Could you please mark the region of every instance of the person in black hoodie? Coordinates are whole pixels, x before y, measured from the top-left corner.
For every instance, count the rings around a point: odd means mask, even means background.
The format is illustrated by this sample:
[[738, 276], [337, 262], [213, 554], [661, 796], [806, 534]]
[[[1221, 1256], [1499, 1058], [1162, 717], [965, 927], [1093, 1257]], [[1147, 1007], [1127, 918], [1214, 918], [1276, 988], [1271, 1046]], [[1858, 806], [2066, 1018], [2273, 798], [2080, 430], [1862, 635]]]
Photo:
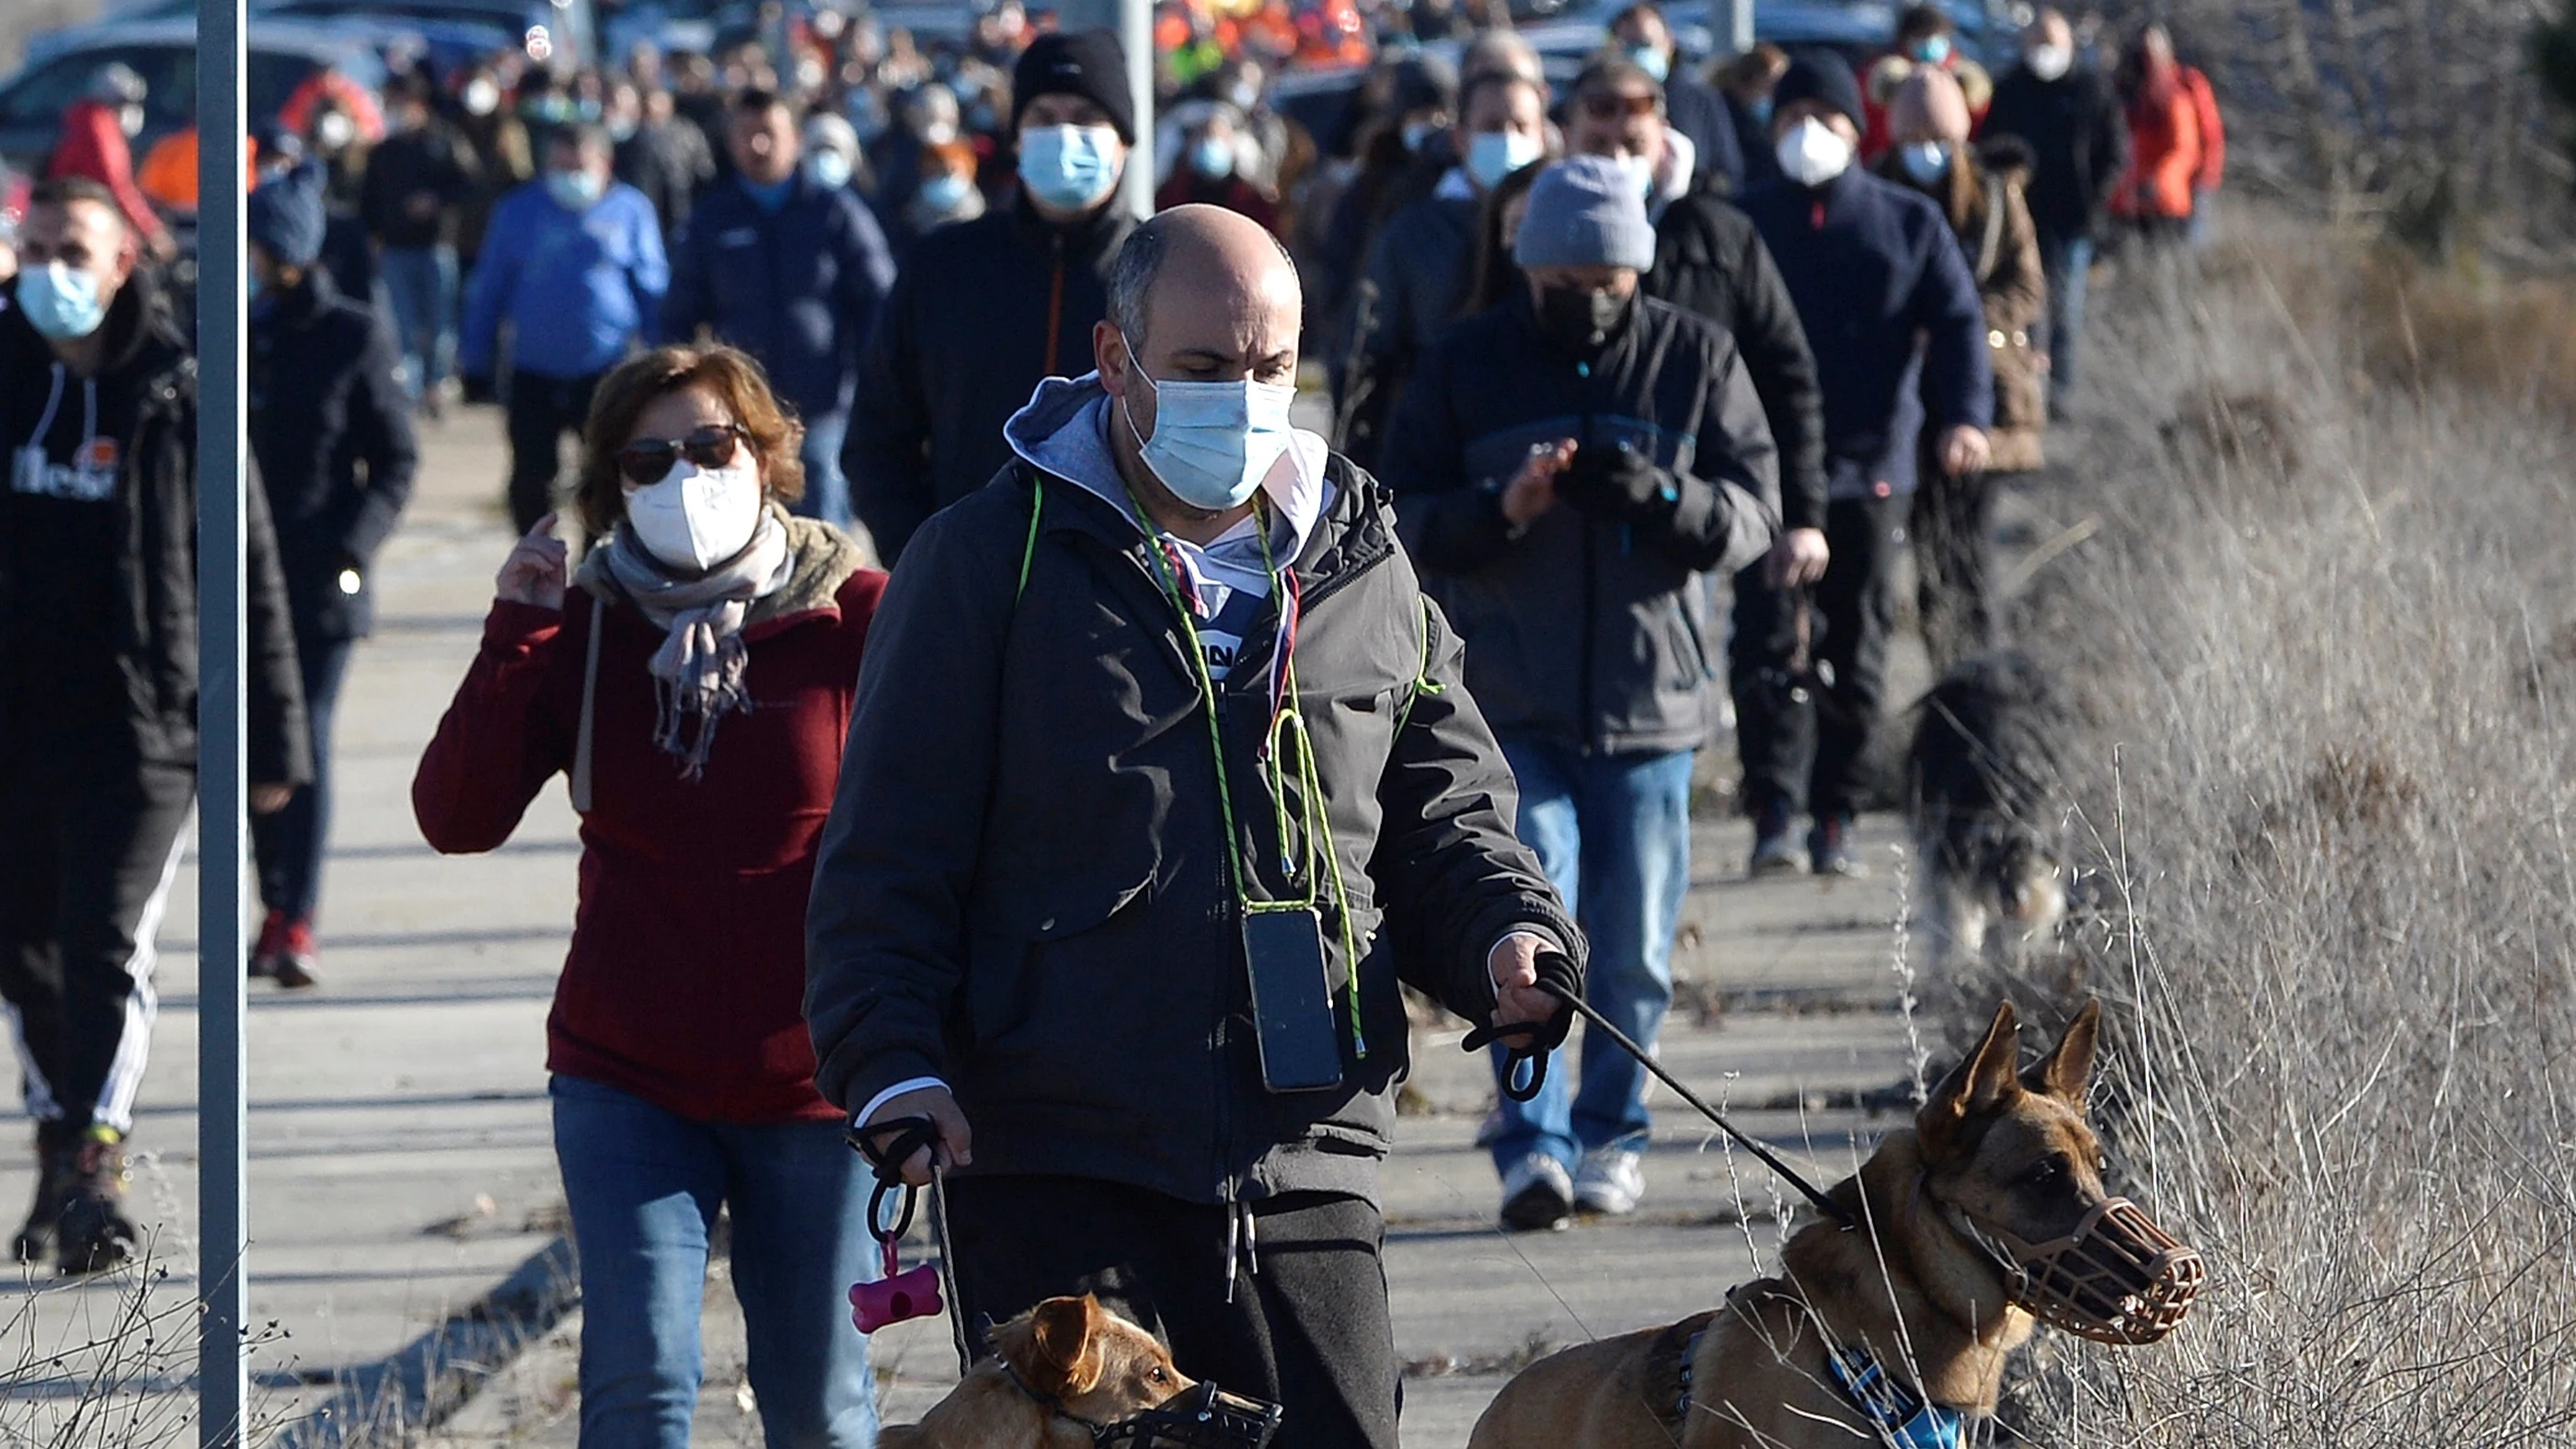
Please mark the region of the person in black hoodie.
[[296, 647], [313, 757], [312, 779], [282, 809], [253, 821], [265, 918], [250, 969], [290, 990], [314, 984], [316, 908], [330, 813], [331, 724], [352, 644], [372, 631], [374, 608], [369, 582], [373, 557], [397, 526], [413, 487], [419, 454], [396, 365], [394, 338], [376, 311], [344, 296], [317, 262], [326, 224], [312, 171], [300, 170], [254, 191], [246, 208], [254, 296], [250, 307], [248, 402], [250, 440], [272, 516]]
[[1749, 193], [1742, 203], [1780, 270], [1815, 355], [1823, 402], [1829, 563], [1810, 591], [1750, 573], [1738, 577], [1732, 671], [1747, 801], [1756, 819], [1755, 875], [1797, 868], [1789, 833], [1801, 807], [1813, 813], [1806, 863], [1819, 874], [1858, 874], [1847, 833], [1865, 790], [1865, 757], [1883, 694], [1887, 642], [1894, 620], [1893, 568], [1918, 479], [1918, 442], [1931, 429], [1930, 460], [1951, 475], [1980, 471], [1988, 461], [1992, 379], [1979, 291], [1947, 217], [1928, 197], [1868, 173], [1856, 164], [1863, 110], [1858, 83], [1838, 56], [1820, 52], [1795, 59], [1776, 87], [1772, 131], [1783, 178]]
[[786, 101], [775, 92], [749, 89], [734, 101], [727, 139], [735, 175], [698, 196], [672, 259], [672, 281], [661, 307], [661, 337], [670, 343], [692, 343], [701, 327], [760, 361], [776, 393], [800, 416], [805, 489], [794, 511], [846, 530], [854, 519], [841, 459], [861, 348], [896, 272], [885, 237], [865, 203], [847, 186], [822, 186], [800, 168], [802, 135]]
[[2046, 281], [2048, 312], [2045, 340], [2052, 408], [2061, 411], [2076, 379], [2088, 277], [2097, 240], [2107, 226], [2110, 203], [2129, 167], [2130, 136], [2122, 105], [2105, 77], [2079, 59], [2071, 25], [2055, 7], [2042, 7], [2023, 33], [2021, 63], [1998, 82], [1982, 133], [1989, 137], [2017, 137], [2030, 147], [2034, 160], [2027, 195]]
[[857, 513], [887, 567], [930, 515], [987, 482], [1009, 457], [1001, 428], [1042, 378], [1088, 371], [1090, 329], [1106, 316], [1106, 271], [1135, 222], [1118, 200], [1119, 183], [1136, 130], [1123, 51], [1114, 33], [1096, 31], [1042, 35], [1022, 56], [1013, 75], [1013, 123], [1020, 183], [1014, 201], [974, 220], [941, 228], [910, 249], [864, 355], [842, 459]]
[[[1772, 438], [1733, 337], [1708, 321], [1638, 293], [1656, 244], [1633, 173], [1605, 156], [1578, 156], [1539, 175], [1513, 245], [1527, 283], [1514, 297], [1449, 329], [1422, 365], [1389, 434], [1383, 472], [1429, 589], [1451, 609], [1467, 649], [1467, 678], [1521, 787], [1517, 826], [1592, 943], [1589, 1002], [1650, 1048], [1671, 1000], [1670, 947], [1687, 881], [1693, 754], [1708, 735], [1712, 643], [1705, 572], [1743, 568], [1771, 550], [1780, 518]], [[1613, 1215], [1634, 1211], [1643, 1192], [1644, 1072], [1634, 1059], [1588, 1036], [1576, 1092], [1551, 1071], [1532, 1102], [1505, 1101], [1492, 1155], [1503, 1185], [1502, 1224], [1517, 1231], [1558, 1227], [1574, 1207]]]
[[[43, 1161], [34, 1206], [14, 1245], [18, 1258], [84, 1274], [129, 1260], [139, 1235], [123, 1210], [129, 1133], [155, 1006], [153, 938], [177, 865], [197, 780], [196, 370], [111, 192], [92, 182], [55, 180], [34, 188], [19, 237], [22, 271], [0, 299], [0, 439], [10, 483], [0, 498], [0, 993], [19, 1016], [23, 1076]], [[305, 723], [274, 538], [260, 489], [245, 489], [247, 755], [253, 810], [276, 810], [311, 773]]]

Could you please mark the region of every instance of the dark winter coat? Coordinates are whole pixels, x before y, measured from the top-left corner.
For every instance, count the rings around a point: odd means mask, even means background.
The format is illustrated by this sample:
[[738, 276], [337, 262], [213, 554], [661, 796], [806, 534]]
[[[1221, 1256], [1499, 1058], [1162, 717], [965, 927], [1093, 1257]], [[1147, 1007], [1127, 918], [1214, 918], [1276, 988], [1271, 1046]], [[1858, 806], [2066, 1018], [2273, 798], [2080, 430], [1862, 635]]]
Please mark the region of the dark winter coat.
[[1134, 223], [1120, 207], [1108, 206], [1075, 228], [1049, 226], [1030, 206], [1011, 206], [934, 232], [911, 249], [866, 348], [843, 456], [856, 510], [881, 556], [891, 565], [926, 518], [988, 482], [1010, 458], [1002, 428], [1045, 376], [1079, 376], [1093, 369], [1093, 327], [1106, 317], [1106, 272]]
[[[434, 118], [419, 130], [391, 135], [368, 152], [357, 212], [368, 234], [385, 248], [414, 249], [456, 244], [459, 211], [476, 190], [481, 166], [465, 136], [445, 120]], [[431, 197], [436, 206], [425, 216], [414, 214], [410, 203], [419, 196]]]
[[[1711, 322], [1658, 301], [1640, 298], [1601, 356], [1584, 364], [1540, 336], [1526, 292], [1451, 329], [1425, 362], [1390, 435], [1386, 476], [1406, 519], [1407, 538], [1468, 643], [1468, 680], [1496, 734], [1607, 754], [1694, 749], [1706, 739], [1708, 685], [1717, 655], [1700, 572], [1739, 570], [1769, 550], [1781, 522], [1773, 442], [1734, 338]], [[1535, 446], [1569, 437], [1583, 448], [1633, 446], [1659, 469], [1670, 507], [1650, 525], [1597, 519], [1564, 502], [1516, 531], [1502, 515], [1499, 494]]]
[[1713, 322], [1733, 335], [1764, 410], [1779, 459], [1782, 528], [1823, 528], [1826, 499], [1822, 405], [1814, 362], [1795, 305], [1751, 219], [1731, 203], [1703, 188], [1677, 199], [1658, 219], [1655, 265], [1642, 279], [1646, 293]]
[[864, 202], [849, 188], [823, 189], [799, 172], [790, 178], [787, 199], [776, 213], [763, 210], [736, 179], [699, 195], [673, 255], [670, 289], [662, 300], [660, 336], [679, 343], [693, 338], [701, 326], [761, 361], [778, 396], [809, 420], [837, 414], [849, 405], [861, 350], [896, 272], [884, 236]]
[[[1350, 959], [1335, 911], [1323, 916], [1344, 1073], [1338, 1089], [1272, 1095], [1260, 1078], [1206, 715], [1182, 626], [1134, 522], [1102, 496], [1020, 461], [915, 535], [879, 616], [812, 898], [808, 1003], [825, 1095], [855, 1111], [887, 1087], [921, 1076], [948, 1081], [975, 1132], [974, 1175], [1064, 1174], [1122, 1182], [1202, 1203], [1313, 1189], [1373, 1197], [1409, 1055], [1399, 977], [1475, 1021], [1492, 1011], [1488, 950], [1514, 927], [1533, 924], [1582, 949], [1532, 856], [1511, 834], [1515, 786], [1460, 678], [1460, 643], [1421, 597], [1383, 489], [1338, 458], [1327, 472], [1340, 491], [1289, 568], [1304, 602], [1293, 660], [1359, 959]], [[1293, 784], [1283, 805], [1260, 762], [1277, 613], [1268, 605], [1220, 692], [1230, 796], [1257, 897], [1300, 898], [1279, 876], [1275, 809], [1302, 818]], [[1360, 1017], [1354, 1034], [1345, 984], [1356, 970]]]
[[[53, 401], [56, 427], [44, 429], [49, 491], [109, 510], [115, 574], [103, 596], [108, 610], [97, 637], [117, 697], [105, 705], [110, 716], [78, 722], [82, 738], [131, 759], [194, 769], [198, 764], [197, 370], [148, 270], [135, 274], [112, 302], [105, 322], [106, 356], [99, 372], [83, 380], [63, 366], [17, 308], [15, 284], [0, 293], [0, 454], [11, 462], [9, 490], [0, 493], [0, 533], [26, 529], [29, 509], [58, 499], [28, 496], [32, 480], [21, 476], [19, 460]], [[296, 652], [265, 493], [246, 467], [243, 503], [246, 760], [252, 783], [306, 783], [313, 775]], [[13, 688], [0, 697], [0, 716], [47, 710], [56, 726], [70, 701], [58, 691], [30, 700]], [[46, 586], [0, 565], [0, 618], [17, 605], [16, 591]], [[59, 431], [67, 417], [95, 418], [99, 426], [85, 438]], [[21, 662], [0, 660], [0, 679], [18, 675]], [[105, 473], [92, 497], [82, 473]]]
[[[288, 599], [299, 640], [343, 640], [367, 637], [375, 619], [370, 565], [379, 547], [391, 536], [412, 493], [419, 457], [406, 394], [396, 376], [396, 343], [378, 313], [339, 294], [326, 274], [316, 271], [299, 287], [281, 293], [250, 325], [249, 435], [271, 510]], [[356, 578], [355, 593], [344, 588], [343, 571]]]
[[1398, 410], [1415, 368], [1460, 314], [1471, 285], [1481, 202], [1471, 198], [1437, 195], [1414, 202], [1392, 215], [1373, 243], [1353, 303], [1350, 357], [1336, 375], [1336, 413], [1342, 420], [1340, 445], [1363, 467], [1375, 466], [1384, 456], [1386, 427]]
[[658, 700], [647, 662], [667, 636], [631, 605], [574, 587], [564, 610], [496, 600], [485, 623], [481, 648], [420, 762], [411, 793], [422, 836], [441, 853], [487, 852], [508, 841], [529, 804], [555, 775], [573, 770], [582, 726], [584, 677], [594, 627], [601, 628], [592, 716], [591, 808], [581, 816], [582, 855], [573, 935], [548, 1022], [548, 1070], [621, 1089], [687, 1119], [733, 1122], [830, 1121], [839, 1111], [813, 1091], [813, 1052], [802, 1020], [804, 908], [868, 632], [886, 576], [860, 567], [856, 548], [826, 524], [788, 520], [798, 565], [782, 591], [753, 605], [744, 629], [751, 710], [724, 717], [699, 782], [682, 780], [677, 761], [653, 742]]
[[1837, 500], [1910, 494], [1917, 484], [1916, 448], [1927, 423], [1935, 435], [1959, 425], [1987, 428], [1992, 422], [1993, 392], [1982, 304], [1950, 222], [1927, 197], [1854, 167], [1815, 190], [1784, 181], [1748, 193], [1742, 205], [1763, 237], [1797, 306], [1817, 367], [1823, 396], [1829, 497]]
[[2060, 238], [2093, 238], [2104, 234], [2112, 198], [2128, 168], [2130, 140], [2122, 108], [2110, 85], [2092, 69], [2076, 69], [2055, 81], [2043, 81], [2021, 66], [2000, 79], [1981, 134], [1989, 138], [2014, 135], [2030, 147], [2034, 159], [2026, 199], [2040, 234]]

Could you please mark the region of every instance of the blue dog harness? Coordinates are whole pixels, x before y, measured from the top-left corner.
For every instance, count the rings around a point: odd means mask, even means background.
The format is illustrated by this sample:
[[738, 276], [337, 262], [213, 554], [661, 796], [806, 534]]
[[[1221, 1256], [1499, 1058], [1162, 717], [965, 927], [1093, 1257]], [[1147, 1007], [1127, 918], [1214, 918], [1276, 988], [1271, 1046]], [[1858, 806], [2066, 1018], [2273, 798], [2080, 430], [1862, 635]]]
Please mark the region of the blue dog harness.
[[1876, 1432], [1885, 1449], [1965, 1449], [1965, 1416], [1957, 1409], [1931, 1403], [1922, 1394], [1887, 1375], [1871, 1354], [1861, 1349], [1828, 1349], [1827, 1362], [1836, 1385]]

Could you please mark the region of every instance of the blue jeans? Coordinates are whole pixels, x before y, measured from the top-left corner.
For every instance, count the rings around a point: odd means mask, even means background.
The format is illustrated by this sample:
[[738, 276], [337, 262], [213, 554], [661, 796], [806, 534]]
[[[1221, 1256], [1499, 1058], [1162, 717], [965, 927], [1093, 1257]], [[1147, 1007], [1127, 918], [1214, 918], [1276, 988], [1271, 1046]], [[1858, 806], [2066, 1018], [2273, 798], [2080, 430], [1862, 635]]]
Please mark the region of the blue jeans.
[[[1502, 748], [1520, 786], [1517, 834], [1529, 847], [1591, 944], [1586, 989], [1587, 1002], [1639, 1044], [1652, 1051], [1671, 998], [1670, 950], [1688, 880], [1692, 752], [1644, 755], [1584, 755], [1558, 746], [1508, 741]], [[1543, 1090], [1527, 1104], [1502, 1098], [1504, 1130], [1491, 1149], [1498, 1170], [1506, 1170], [1532, 1152], [1545, 1153], [1571, 1168], [1583, 1152], [1617, 1144], [1641, 1146], [1650, 1122], [1641, 1098], [1648, 1077], [1642, 1066], [1602, 1035], [1585, 1034], [1577, 1089], [1570, 1095], [1560, 1061], [1552, 1060]], [[1505, 1057], [1497, 1048], [1493, 1059], [1498, 1077]]]
[[2062, 406], [2076, 382], [2076, 358], [2083, 328], [2087, 286], [2096, 246], [2090, 237], [2057, 236], [2044, 233], [2039, 238], [2040, 256], [2048, 295], [2044, 348], [2050, 364], [2050, 399], [2053, 406]]
[[731, 1208], [733, 1285], [745, 1319], [749, 1375], [770, 1449], [872, 1449], [878, 1418], [865, 1338], [850, 1323], [847, 1286], [877, 1276], [877, 1252], [864, 1224], [869, 1181], [837, 1123], [726, 1124], [688, 1120], [601, 1083], [558, 1075], [551, 1082], [556, 1147], [578, 1252], [583, 1306], [579, 1376], [581, 1449], [687, 1449], [703, 1371], [700, 1325], [711, 1229], [721, 1205]]
[[847, 532], [854, 521], [849, 492], [840, 459], [849, 417], [845, 411], [806, 417], [801, 454], [804, 476], [804, 493], [793, 509], [797, 514], [826, 522]]
[[308, 638], [298, 633], [299, 662], [313, 757], [313, 778], [274, 813], [252, 816], [251, 829], [263, 906], [292, 920], [310, 923], [315, 917], [330, 821], [334, 711], [354, 641], [346, 639]]
[[380, 276], [391, 305], [409, 395], [414, 399], [443, 382], [452, 373], [458, 333], [459, 265], [454, 247], [442, 245], [422, 248], [385, 248], [380, 257]]

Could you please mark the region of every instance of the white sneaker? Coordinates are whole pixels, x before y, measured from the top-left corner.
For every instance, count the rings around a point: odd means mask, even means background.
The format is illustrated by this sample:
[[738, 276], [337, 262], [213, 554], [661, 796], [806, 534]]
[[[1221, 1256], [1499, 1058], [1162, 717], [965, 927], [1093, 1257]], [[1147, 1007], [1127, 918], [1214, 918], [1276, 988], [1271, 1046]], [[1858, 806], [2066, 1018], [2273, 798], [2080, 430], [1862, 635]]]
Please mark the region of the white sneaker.
[[1509, 1231], [1559, 1231], [1570, 1224], [1572, 1184], [1563, 1166], [1547, 1154], [1532, 1152], [1504, 1173], [1502, 1188], [1503, 1199], [1500, 1214], [1502, 1225]]
[[1643, 1195], [1642, 1152], [1632, 1148], [1609, 1146], [1586, 1152], [1573, 1179], [1573, 1196], [1576, 1206], [1586, 1212], [1614, 1216], [1635, 1212]]

